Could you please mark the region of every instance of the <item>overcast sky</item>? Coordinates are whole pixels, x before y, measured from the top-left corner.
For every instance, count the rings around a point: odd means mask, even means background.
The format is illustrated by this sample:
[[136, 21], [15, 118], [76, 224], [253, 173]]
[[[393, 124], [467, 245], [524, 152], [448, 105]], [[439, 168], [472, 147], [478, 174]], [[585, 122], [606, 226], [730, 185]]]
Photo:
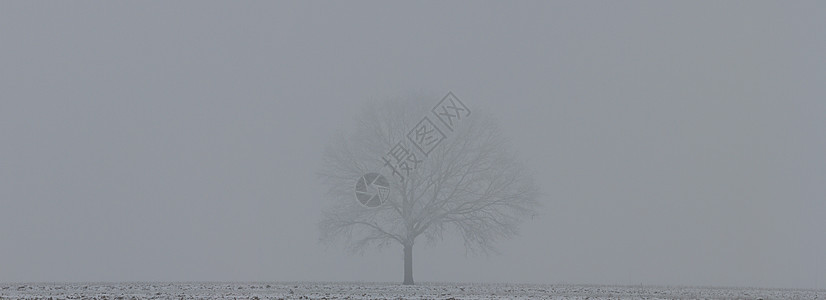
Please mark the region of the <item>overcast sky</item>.
[[440, 95], [452, 91], [470, 107], [485, 109], [496, 115], [516, 154], [531, 167], [544, 194], [541, 216], [523, 224], [521, 235], [498, 245], [502, 255], [466, 257], [459, 237], [448, 236], [442, 245], [416, 244], [414, 274], [416, 281], [714, 285], [826, 288], [826, 18], [825, 2], [698, 1], [604, 2], [414, 2], [0, 1], [0, 281], [402, 281], [402, 247], [349, 255], [340, 247], [327, 248], [318, 242], [317, 223], [327, 202], [317, 176], [323, 149], [341, 128], [354, 128], [354, 117], [368, 99], [401, 96], [416, 90]]

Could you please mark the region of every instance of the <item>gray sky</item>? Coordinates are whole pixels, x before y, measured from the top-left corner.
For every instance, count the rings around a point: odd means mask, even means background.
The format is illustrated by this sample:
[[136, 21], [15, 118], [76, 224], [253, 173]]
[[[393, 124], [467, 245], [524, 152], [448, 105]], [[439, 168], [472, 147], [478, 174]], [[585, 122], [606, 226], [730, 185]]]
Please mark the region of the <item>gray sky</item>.
[[160, 2], [67, 2], [1, 1], [0, 6], [0, 281], [265, 280], [402, 281], [402, 247], [348, 256], [340, 246], [327, 249], [318, 243], [317, 223], [326, 201], [316, 174], [323, 149], [341, 128], [352, 127], [355, 115], [366, 100], [425, 90], [439, 95], [451, 90], [469, 106], [494, 111], [519, 158], [529, 163], [545, 195], [541, 217], [524, 223], [521, 236], [499, 244], [502, 256], [466, 257], [460, 241], [448, 237], [442, 245], [416, 245], [414, 274], [417, 281], [481, 281], [504, 282], [713, 285], [826, 288], [826, 42], [826, 6], [823, 2], [695, 1], [547, 2], [491, 3], [475, 2]]

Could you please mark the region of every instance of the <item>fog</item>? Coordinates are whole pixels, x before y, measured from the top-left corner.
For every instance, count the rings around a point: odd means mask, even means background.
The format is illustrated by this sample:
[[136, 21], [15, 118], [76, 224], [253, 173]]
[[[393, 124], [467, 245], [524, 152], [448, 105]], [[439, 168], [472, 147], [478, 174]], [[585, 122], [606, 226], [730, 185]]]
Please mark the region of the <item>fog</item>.
[[198, 1], [66, 2], [0, 1], [0, 282], [56, 281], [402, 281], [402, 248], [396, 246], [352, 256], [341, 247], [319, 244], [318, 221], [329, 202], [318, 176], [323, 151], [340, 131], [355, 128], [356, 117], [367, 101], [424, 92], [439, 95], [451, 91], [472, 109], [482, 109], [496, 116], [514, 154], [531, 169], [542, 192], [540, 215], [522, 224], [520, 235], [497, 244], [501, 255], [467, 255], [459, 237], [449, 235], [439, 244], [416, 243], [414, 271], [417, 281], [700, 285], [811, 288], [826, 288], [826, 55], [826, 5], [822, 2], [654, 2], [216, 2]]

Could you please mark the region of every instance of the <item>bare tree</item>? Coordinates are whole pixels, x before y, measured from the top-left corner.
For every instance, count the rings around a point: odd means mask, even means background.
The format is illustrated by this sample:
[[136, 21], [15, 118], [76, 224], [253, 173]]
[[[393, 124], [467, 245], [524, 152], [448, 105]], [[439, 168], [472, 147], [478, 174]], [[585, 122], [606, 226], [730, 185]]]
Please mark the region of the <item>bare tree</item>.
[[[411, 97], [401, 99], [373, 102], [366, 106], [357, 119], [356, 131], [350, 134], [343, 134], [325, 150], [323, 167], [319, 173], [334, 204], [326, 211], [320, 224], [321, 240], [327, 242], [344, 240], [352, 251], [359, 252], [370, 246], [382, 247], [397, 243], [403, 247], [404, 259], [404, 284], [413, 284], [412, 263], [413, 246], [419, 236], [430, 242], [441, 241], [446, 232], [457, 234], [463, 238], [466, 249], [471, 252], [495, 252], [494, 242], [517, 235], [517, 226], [525, 216], [534, 216], [537, 205], [538, 191], [531, 176], [521, 164], [517, 163], [508, 151], [507, 142], [492, 117], [475, 109], [473, 115], [462, 119], [446, 136], [427, 156], [420, 152], [415, 154], [420, 161], [410, 173], [400, 170], [398, 175], [382, 160], [394, 146], [400, 145], [414, 151], [406, 135], [424, 116], [434, 117], [429, 110], [439, 97]], [[366, 173], [381, 171], [390, 183], [391, 192], [381, 207], [371, 208], [364, 207], [354, 199], [354, 187], [357, 180]]]

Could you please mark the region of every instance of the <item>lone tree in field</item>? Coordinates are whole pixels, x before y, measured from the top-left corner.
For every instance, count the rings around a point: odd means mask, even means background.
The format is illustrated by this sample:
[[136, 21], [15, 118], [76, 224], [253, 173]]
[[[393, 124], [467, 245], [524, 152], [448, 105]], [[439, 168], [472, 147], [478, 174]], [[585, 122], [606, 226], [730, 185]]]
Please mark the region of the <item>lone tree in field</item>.
[[[443, 125], [437, 117], [439, 97], [410, 98], [369, 103], [359, 116], [355, 130], [352, 134], [343, 134], [326, 149], [322, 168], [319, 174], [334, 204], [326, 211], [320, 224], [321, 240], [327, 242], [343, 240], [353, 252], [360, 252], [371, 246], [382, 247], [397, 243], [402, 246], [404, 257], [404, 285], [413, 284], [412, 261], [413, 246], [420, 236], [432, 243], [442, 240], [445, 233], [461, 236], [468, 252], [495, 252], [493, 245], [496, 241], [516, 235], [518, 225], [524, 217], [534, 215], [537, 204], [538, 191], [532, 179], [523, 166], [515, 161], [507, 149], [507, 143], [491, 116], [475, 111], [455, 109], [456, 117]], [[358, 179], [368, 173], [381, 173], [389, 183], [390, 192], [381, 206], [369, 208], [356, 201], [354, 189]], [[426, 116], [433, 124], [424, 121], [425, 125], [441, 125], [443, 134], [424, 139], [423, 134], [429, 132], [419, 126]], [[416, 149], [416, 140], [430, 142], [424, 150]], [[403, 158], [405, 166], [395, 165], [400, 154], [406, 154]]]

